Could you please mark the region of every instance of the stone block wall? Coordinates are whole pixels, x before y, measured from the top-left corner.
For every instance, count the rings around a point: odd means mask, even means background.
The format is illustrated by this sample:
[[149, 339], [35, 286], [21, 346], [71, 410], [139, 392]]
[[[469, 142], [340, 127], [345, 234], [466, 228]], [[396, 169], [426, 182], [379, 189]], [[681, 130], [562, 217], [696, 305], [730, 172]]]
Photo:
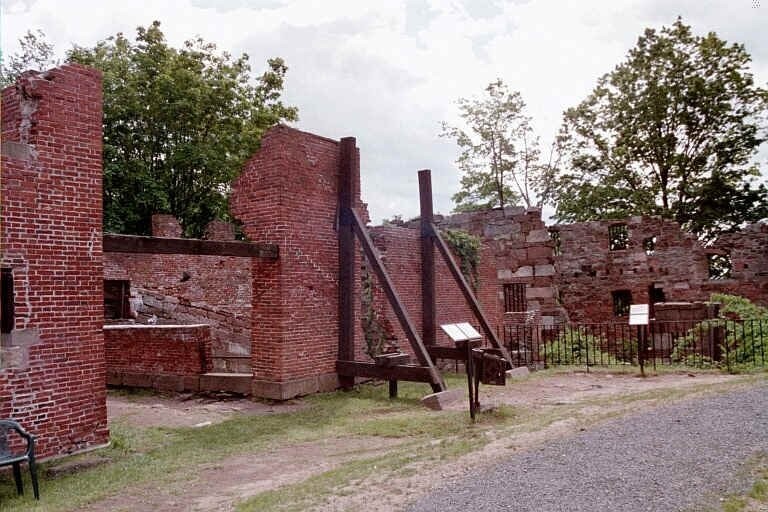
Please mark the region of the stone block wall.
[[211, 330], [208, 325], [136, 325], [109, 325], [104, 327], [105, 351], [108, 384], [178, 391], [199, 391], [199, 375], [212, 370], [212, 343]]
[[[274, 243], [280, 246], [280, 259], [273, 262], [253, 260], [252, 366], [254, 375], [253, 396], [284, 399], [321, 390], [334, 389], [338, 383], [335, 367], [338, 351], [338, 270], [337, 200], [340, 142], [279, 125], [264, 135], [259, 152], [246, 163], [241, 174], [233, 184], [230, 205], [231, 212], [242, 224], [245, 234], [251, 241]], [[365, 210], [359, 195], [359, 155], [355, 159], [356, 184], [353, 196], [358, 211]]]
[[4, 298], [13, 301], [15, 311], [11, 333], [3, 333], [0, 352], [0, 417], [16, 419], [38, 438], [37, 452], [41, 456], [58, 455], [105, 443], [108, 438], [106, 411], [106, 382], [103, 329], [102, 191], [102, 85], [100, 72], [78, 65], [65, 65], [43, 73], [26, 72], [15, 85], [2, 90], [2, 158], [0, 170], [0, 236], [1, 266], [12, 274], [13, 296]]
[[713, 250], [729, 256], [732, 263], [732, 270], [730, 279], [708, 281], [702, 285], [702, 289], [708, 293], [716, 292], [743, 296], [758, 304], [768, 307], [768, 223], [755, 223], [738, 232], [722, 234], [713, 245]]
[[[683, 231], [676, 222], [656, 217], [637, 217], [619, 221], [596, 221], [554, 226], [550, 229], [559, 231], [561, 254], [554, 259], [556, 271], [555, 285], [558, 296], [573, 322], [625, 322], [627, 317], [614, 315], [613, 292], [628, 291], [631, 295], [631, 303], [648, 304], [654, 294], [657, 302], [687, 302], [707, 299], [701, 284], [709, 281], [707, 251], [693, 235]], [[618, 225], [625, 225], [629, 238], [624, 249], [611, 250], [609, 246], [609, 228]], [[653, 239], [653, 250], [647, 250], [644, 244]]]
[[[504, 285], [520, 283], [525, 286], [525, 300], [528, 311], [537, 311], [537, 317], [543, 322], [548, 324], [562, 321], [565, 315], [556, 298], [554, 286], [556, 275], [554, 264], [553, 246], [547, 228], [541, 218], [541, 209], [508, 208], [456, 214], [436, 220], [440, 229], [461, 229], [481, 238], [487, 247], [482, 256], [490, 260], [487, 264], [496, 270], [496, 281], [489, 280], [488, 286], [495, 287], [499, 308], [504, 309]], [[517, 323], [521, 312], [503, 312], [505, 317], [505, 323]]]

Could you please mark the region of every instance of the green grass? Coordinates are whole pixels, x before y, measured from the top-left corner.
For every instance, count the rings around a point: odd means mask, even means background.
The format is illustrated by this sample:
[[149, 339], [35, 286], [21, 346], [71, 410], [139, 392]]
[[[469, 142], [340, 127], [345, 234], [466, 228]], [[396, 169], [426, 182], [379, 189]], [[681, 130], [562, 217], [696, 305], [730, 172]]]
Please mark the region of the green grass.
[[[304, 398], [305, 408], [293, 412], [256, 416], [240, 415], [221, 423], [201, 428], [137, 428], [122, 422], [111, 422], [111, 446], [96, 453], [108, 461], [97, 467], [55, 477], [46, 477], [44, 463], [40, 469], [42, 501], [35, 503], [29, 495], [17, 499], [10, 474], [0, 475], [0, 509], [10, 512], [26, 510], [53, 511], [77, 510], [91, 503], [116, 494], [140, 490], [143, 485], [150, 489], [187, 481], [195, 477], [202, 464], [224, 460], [229, 456], [249, 454], [259, 455], [275, 448], [323, 440], [376, 437], [391, 440], [375, 453], [354, 453], [336, 468], [313, 476], [304, 481], [269, 491], [240, 504], [241, 510], [302, 510], [310, 500], [330, 499], [353, 491], [352, 483], [383, 473], [397, 477], [412, 474], [416, 463], [437, 465], [483, 447], [491, 438], [544, 428], [556, 421], [575, 417], [584, 424], [605, 419], [609, 414], [580, 414], [580, 408], [610, 400], [628, 405], [635, 401], [677, 398], [695, 391], [659, 391], [587, 400], [563, 406], [502, 407], [479, 415], [477, 422], [472, 423], [466, 410], [436, 412], [425, 409], [418, 401], [432, 390], [425, 384], [400, 383], [399, 399], [389, 400], [387, 385], [364, 385], [352, 391], [320, 394]], [[465, 376], [447, 374], [446, 379], [450, 388], [466, 388]], [[555, 371], [532, 374], [531, 379], [545, 379]], [[759, 377], [741, 377], [740, 382]], [[24, 489], [32, 490], [28, 481]]]

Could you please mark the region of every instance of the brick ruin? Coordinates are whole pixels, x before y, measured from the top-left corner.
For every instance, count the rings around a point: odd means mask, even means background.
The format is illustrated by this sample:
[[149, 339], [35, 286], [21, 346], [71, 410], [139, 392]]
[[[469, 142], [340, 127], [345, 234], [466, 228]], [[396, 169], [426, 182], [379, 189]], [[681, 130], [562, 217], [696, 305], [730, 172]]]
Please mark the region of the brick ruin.
[[15, 85], [2, 90], [2, 177], [0, 181], [3, 290], [2, 303], [2, 341], [0, 345], [0, 417], [17, 419], [38, 436], [38, 452], [43, 455], [54, 455], [104, 443], [108, 441], [103, 327], [102, 190], [102, 85], [100, 72], [77, 65], [67, 65], [44, 73], [26, 72]]
[[[263, 398], [282, 399], [339, 387], [336, 365], [339, 352], [339, 187], [341, 142], [282, 126], [271, 129], [232, 187], [230, 206], [249, 242], [235, 242], [233, 225], [217, 221], [208, 226], [204, 240], [184, 240], [180, 223], [168, 215], [154, 217], [152, 238], [103, 234], [101, 204], [101, 77], [95, 70], [68, 64], [45, 73], [29, 73], [2, 94], [2, 310], [3, 332], [0, 348], [0, 417], [15, 417], [39, 437], [42, 456], [66, 453], [107, 442], [105, 383], [182, 390], [216, 389], [229, 377], [238, 377], [233, 389]], [[538, 209], [510, 208], [435, 218], [439, 229], [466, 230], [482, 239], [475, 292], [490, 322], [499, 329], [520, 324], [552, 325], [570, 322], [624, 322], [629, 303], [659, 303], [662, 317], [691, 316], [691, 308], [668, 303], [706, 301], [712, 292], [738, 293], [762, 304], [768, 304], [768, 226], [758, 223], [706, 246], [671, 221], [647, 217], [546, 227]], [[417, 331], [422, 331], [420, 230], [417, 222], [368, 228]], [[354, 295], [359, 304], [354, 318], [357, 360], [367, 358], [362, 318], [372, 313], [390, 342], [407, 351], [411, 350], [377, 279], [361, 282], [368, 264], [357, 255]], [[437, 324], [473, 320], [473, 316], [441, 258], [436, 257]], [[360, 195], [359, 152], [354, 150], [352, 204], [367, 217]], [[362, 304], [364, 285], [370, 287], [372, 304]], [[449, 341], [438, 331], [438, 345]]]

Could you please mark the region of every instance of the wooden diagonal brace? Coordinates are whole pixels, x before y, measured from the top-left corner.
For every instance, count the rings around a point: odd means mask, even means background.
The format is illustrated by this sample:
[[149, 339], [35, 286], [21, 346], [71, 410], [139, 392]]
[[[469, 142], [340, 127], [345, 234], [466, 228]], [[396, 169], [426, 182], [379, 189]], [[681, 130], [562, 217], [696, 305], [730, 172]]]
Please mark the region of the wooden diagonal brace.
[[481, 328], [493, 347], [499, 350], [502, 356], [512, 368], [512, 361], [509, 353], [505, 347], [500, 343], [489, 323], [474, 293], [455, 262], [447, 245], [434, 224], [430, 224], [434, 240], [448, 267], [464, 296], [466, 301], [472, 310], [480, 324]]
[[426, 348], [417, 332], [404, 307], [385, 268], [381, 262], [380, 256], [357, 212], [353, 208], [341, 212], [342, 216], [350, 215], [355, 233], [386, 294], [389, 301], [409, 341], [420, 364], [427, 368], [432, 379], [432, 387], [435, 392], [447, 390], [443, 377], [435, 366]]

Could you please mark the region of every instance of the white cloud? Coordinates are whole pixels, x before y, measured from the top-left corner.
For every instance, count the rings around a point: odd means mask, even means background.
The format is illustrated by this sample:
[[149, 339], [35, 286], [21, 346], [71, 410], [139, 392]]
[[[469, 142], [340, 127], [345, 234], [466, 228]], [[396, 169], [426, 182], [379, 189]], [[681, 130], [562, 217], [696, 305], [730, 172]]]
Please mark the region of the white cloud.
[[558, 129], [563, 109], [577, 104], [592, 88], [598, 76], [612, 69], [623, 57], [645, 27], [672, 23], [678, 14], [698, 32], [713, 30], [729, 41], [745, 43], [754, 60], [753, 70], [759, 83], [768, 82], [768, 50], [763, 43], [768, 5], [754, 10], [751, 0], [647, 0], [583, 0], [579, 2], [475, 0], [324, 1], [308, 0], [135, 0], [128, 2], [69, 0], [64, 9], [60, 0], [5, 0], [2, 7], [2, 53], [15, 52], [17, 39], [28, 29], [42, 28], [61, 53], [73, 43], [88, 45], [119, 31], [132, 34], [136, 26], [159, 19], [171, 45], [198, 34], [232, 52], [248, 52], [256, 74], [270, 56], [284, 56], [289, 67], [284, 99], [300, 108], [299, 128], [330, 137], [356, 136], [361, 149], [364, 199], [368, 201], [374, 221], [399, 213], [407, 217], [418, 214], [417, 169], [432, 168], [436, 210], [447, 212], [451, 210], [450, 197], [458, 187], [458, 173], [452, 163], [456, 155], [455, 145], [438, 137], [441, 121], [456, 122], [455, 99], [480, 94], [486, 84], [498, 76], [522, 94], [545, 145]]

